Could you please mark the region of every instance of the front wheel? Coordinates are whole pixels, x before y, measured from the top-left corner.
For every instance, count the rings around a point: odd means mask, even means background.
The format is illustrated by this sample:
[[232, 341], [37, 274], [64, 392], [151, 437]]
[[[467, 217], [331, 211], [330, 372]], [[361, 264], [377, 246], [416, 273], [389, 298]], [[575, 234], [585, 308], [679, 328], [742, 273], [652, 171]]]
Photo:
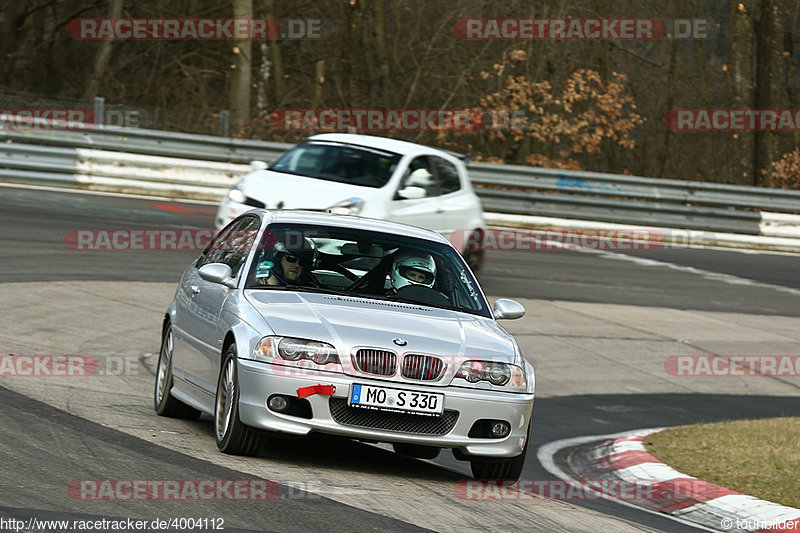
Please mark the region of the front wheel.
[[530, 440], [530, 424], [529, 426], [526, 441], [521, 454], [515, 457], [502, 459], [486, 458], [470, 458], [471, 470], [474, 478], [479, 479], [501, 479], [515, 481], [519, 479], [522, 473]]
[[475, 230], [470, 237], [466, 248], [462, 254], [467, 264], [475, 275], [477, 276], [481, 269], [484, 261], [484, 248], [483, 240], [484, 230], [479, 228]]
[[239, 390], [236, 360], [236, 344], [230, 346], [226, 352], [221, 368], [217, 386], [214, 417], [215, 438], [219, 450], [228, 454], [249, 456], [256, 455], [262, 447], [264, 442], [264, 437], [262, 432], [243, 424], [239, 418]]
[[477, 479], [500, 479], [516, 481], [520, 478], [524, 466], [526, 453], [524, 453], [516, 457], [501, 460], [495, 459], [471, 459], [470, 461], [473, 477]]

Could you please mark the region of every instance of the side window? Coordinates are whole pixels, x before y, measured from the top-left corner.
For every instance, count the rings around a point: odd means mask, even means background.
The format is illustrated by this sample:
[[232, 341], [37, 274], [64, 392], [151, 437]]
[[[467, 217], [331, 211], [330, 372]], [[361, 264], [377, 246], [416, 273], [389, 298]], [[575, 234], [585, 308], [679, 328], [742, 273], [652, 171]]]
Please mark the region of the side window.
[[259, 217], [248, 216], [243, 218], [218, 235], [198, 267], [212, 263], [224, 263], [231, 267], [232, 275], [236, 277], [252, 247], [260, 225]]
[[228, 240], [228, 236], [234, 229], [240, 225], [241, 221], [234, 220], [221, 230], [218, 233], [212, 240], [206, 248], [201, 256], [195, 266], [198, 269], [207, 264], [214, 263], [219, 256], [219, 251], [222, 246], [222, 244]]
[[454, 164], [444, 159], [437, 157], [431, 157], [436, 174], [438, 177], [442, 196], [443, 195], [458, 191], [461, 187], [458, 170]]
[[430, 164], [430, 158], [427, 156], [420, 156], [413, 159], [409, 164], [400, 185], [400, 189], [411, 186], [422, 187], [426, 193], [426, 197], [433, 197], [439, 195], [438, 186]]

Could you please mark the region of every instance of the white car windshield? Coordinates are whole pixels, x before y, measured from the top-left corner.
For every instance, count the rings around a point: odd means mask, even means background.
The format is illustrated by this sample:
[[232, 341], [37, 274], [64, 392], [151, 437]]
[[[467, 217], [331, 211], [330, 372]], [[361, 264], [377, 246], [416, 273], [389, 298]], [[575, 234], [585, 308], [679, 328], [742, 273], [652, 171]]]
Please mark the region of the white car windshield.
[[259, 245], [255, 250], [246, 285], [248, 289], [304, 290], [400, 301], [491, 317], [486, 301], [474, 277], [458, 252], [446, 244], [398, 235], [357, 229], [303, 224], [277, 223], [268, 226]]
[[328, 141], [307, 141], [300, 144], [285, 154], [268, 168], [272, 171], [361, 186], [377, 188], [383, 187], [389, 180], [401, 158], [399, 154], [364, 146]]

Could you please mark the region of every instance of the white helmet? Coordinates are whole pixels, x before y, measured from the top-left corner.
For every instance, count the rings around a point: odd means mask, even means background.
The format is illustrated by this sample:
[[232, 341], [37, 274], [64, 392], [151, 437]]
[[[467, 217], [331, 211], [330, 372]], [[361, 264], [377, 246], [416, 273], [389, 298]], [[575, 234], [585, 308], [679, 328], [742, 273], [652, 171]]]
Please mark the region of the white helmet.
[[392, 286], [396, 291], [410, 284], [432, 287], [435, 281], [436, 267], [433, 258], [428, 254], [417, 254], [406, 252], [401, 252], [395, 259], [390, 271], [390, 278]]
[[427, 169], [423, 168], [418, 168], [411, 173], [408, 177], [405, 183], [405, 186], [415, 186], [419, 187], [426, 188], [432, 185], [433, 181], [433, 176]]

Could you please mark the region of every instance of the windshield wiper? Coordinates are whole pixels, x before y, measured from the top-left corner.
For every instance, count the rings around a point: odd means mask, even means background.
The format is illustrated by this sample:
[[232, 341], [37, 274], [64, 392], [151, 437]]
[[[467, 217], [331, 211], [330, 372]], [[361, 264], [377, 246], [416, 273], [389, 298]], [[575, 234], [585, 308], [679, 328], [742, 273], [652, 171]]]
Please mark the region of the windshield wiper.
[[458, 312], [464, 312], [464, 310], [455, 307], [449, 306], [440, 305], [427, 302], [422, 302], [415, 300], [404, 298], [391, 297], [387, 297], [386, 300], [389, 301], [412, 304], [412, 305], [432, 307], [446, 310], [450, 310]]

